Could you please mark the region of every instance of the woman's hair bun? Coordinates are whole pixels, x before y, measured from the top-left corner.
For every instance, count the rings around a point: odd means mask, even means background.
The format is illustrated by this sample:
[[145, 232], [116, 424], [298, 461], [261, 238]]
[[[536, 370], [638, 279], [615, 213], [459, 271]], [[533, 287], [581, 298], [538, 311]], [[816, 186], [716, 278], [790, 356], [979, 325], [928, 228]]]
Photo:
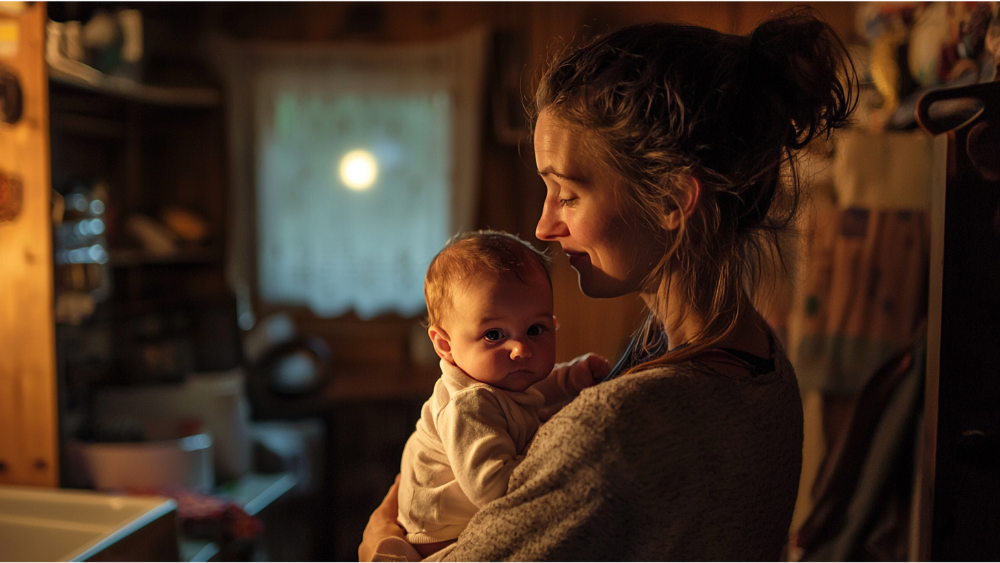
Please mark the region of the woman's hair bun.
[[791, 121], [792, 126], [786, 145], [792, 149], [802, 148], [815, 138], [846, 125], [858, 101], [853, 86], [857, 81], [856, 72], [844, 44], [831, 27], [815, 17], [813, 9], [793, 9], [762, 23], [750, 34], [747, 50], [747, 69], [749, 81], [777, 96]]

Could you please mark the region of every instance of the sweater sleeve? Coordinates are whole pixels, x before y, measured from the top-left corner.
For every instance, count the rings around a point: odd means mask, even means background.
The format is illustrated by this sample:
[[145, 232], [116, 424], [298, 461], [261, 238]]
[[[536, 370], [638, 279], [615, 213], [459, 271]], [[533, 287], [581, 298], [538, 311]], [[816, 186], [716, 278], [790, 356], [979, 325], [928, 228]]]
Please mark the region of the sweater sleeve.
[[455, 546], [443, 556], [444, 560], [466, 561], [533, 560], [589, 560], [600, 556], [587, 550], [597, 538], [608, 538], [608, 529], [627, 526], [627, 518], [606, 518], [601, 515], [624, 514], [618, 506], [623, 498], [610, 493], [606, 485], [614, 480], [609, 476], [621, 470], [616, 465], [616, 446], [602, 428], [591, 426], [592, 431], [581, 435], [578, 430], [587, 427], [589, 416], [577, 417], [573, 408], [541, 427], [521, 466], [512, 477], [507, 495], [486, 506], [475, 515]]
[[509, 477], [522, 459], [517, 454], [516, 446], [508, 431], [508, 423], [497, 398], [487, 387], [473, 387], [454, 396], [450, 402], [437, 416], [437, 428], [453, 472], [462, 490], [472, 503], [481, 508], [491, 501], [501, 497], [507, 492]]

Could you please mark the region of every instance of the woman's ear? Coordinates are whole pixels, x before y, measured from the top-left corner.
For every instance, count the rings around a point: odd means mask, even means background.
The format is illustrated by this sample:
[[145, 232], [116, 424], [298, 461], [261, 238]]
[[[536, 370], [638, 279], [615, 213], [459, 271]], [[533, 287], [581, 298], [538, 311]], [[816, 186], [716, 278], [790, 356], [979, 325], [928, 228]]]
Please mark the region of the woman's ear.
[[699, 204], [702, 188], [700, 181], [696, 177], [689, 175], [682, 181], [678, 187], [678, 201], [681, 207], [672, 209], [665, 214], [662, 225], [665, 229], [671, 231], [676, 230], [680, 227], [682, 220], [691, 217]]
[[451, 363], [455, 363], [451, 352], [450, 341], [449, 337], [443, 329], [435, 325], [428, 327], [428, 335], [431, 340], [435, 350], [439, 357]]

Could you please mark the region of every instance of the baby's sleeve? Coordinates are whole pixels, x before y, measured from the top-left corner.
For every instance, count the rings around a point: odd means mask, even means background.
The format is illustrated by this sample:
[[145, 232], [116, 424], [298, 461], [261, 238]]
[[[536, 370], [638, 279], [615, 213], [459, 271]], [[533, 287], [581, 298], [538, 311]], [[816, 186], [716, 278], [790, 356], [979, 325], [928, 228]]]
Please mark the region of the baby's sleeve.
[[466, 496], [479, 508], [506, 494], [510, 475], [521, 460], [517, 453], [514, 441], [508, 432], [508, 422], [497, 398], [490, 389], [483, 387], [474, 387], [455, 395], [447, 406], [439, 412], [436, 422], [439, 434], [455, 477]]

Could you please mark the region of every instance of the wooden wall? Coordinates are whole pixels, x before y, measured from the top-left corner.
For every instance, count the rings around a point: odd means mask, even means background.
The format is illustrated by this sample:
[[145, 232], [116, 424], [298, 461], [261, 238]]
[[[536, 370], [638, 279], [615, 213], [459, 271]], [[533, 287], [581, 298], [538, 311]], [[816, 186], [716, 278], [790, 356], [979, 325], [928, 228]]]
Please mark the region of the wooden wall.
[[[0, 21], [17, 20], [20, 33], [18, 54], [0, 59], [20, 76], [26, 102], [24, 118], [16, 126], [0, 126], [0, 169], [20, 175], [24, 188], [24, 206], [16, 220], [0, 223], [0, 483], [57, 484], [57, 408], [52, 306], [51, 239], [49, 216], [48, 116], [43, 56], [45, 4], [36, 2], [21, 16], [0, 15]], [[343, 41], [406, 42], [448, 37], [478, 25], [508, 33], [523, 50], [519, 89], [526, 95], [553, 48], [576, 37], [639, 21], [681, 21], [709, 26], [728, 32], [746, 33], [758, 20], [792, 5], [788, 3], [647, 3], [643, 2], [543, 3], [280, 3], [158, 4], [147, 9], [153, 18], [158, 12], [194, 38], [199, 30], [214, 29], [244, 39], [314, 42]], [[509, 230], [531, 240], [544, 192], [535, 172], [530, 142], [524, 137], [518, 142], [500, 138], [488, 113], [483, 142], [478, 226]], [[595, 301], [580, 295], [575, 274], [563, 259], [557, 258], [554, 272], [556, 312], [561, 322], [558, 356], [561, 361], [590, 350], [613, 358], [641, 318], [641, 307], [635, 298]], [[363, 323], [355, 319], [321, 320], [299, 311], [306, 332], [329, 333], [335, 356], [349, 361], [405, 363], [410, 354], [413, 319], [381, 319], [380, 330], [352, 330]], [[817, 11], [845, 36], [853, 35], [853, 3], [816, 3]], [[184, 55], [197, 42], [177, 41], [175, 34], [171, 44], [160, 48]], [[151, 32], [148, 42], [153, 47], [162, 39]]]
[[[365, 5], [344, 3], [226, 3], [209, 5], [198, 24], [246, 40], [321, 42], [416, 42], [450, 37], [478, 25], [503, 34], [521, 51], [522, 61], [514, 70], [513, 88], [528, 102], [536, 79], [553, 51], [568, 41], [630, 24], [651, 21], [681, 22], [705, 26], [729, 33], [749, 33], [762, 19], [797, 5], [789, 2], [505, 2], [449, 3], [409, 2]], [[416, 320], [386, 317], [364, 322], [350, 316], [336, 320], [319, 319], [304, 309], [293, 312], [301, 331], [324, 336], [334, 352], [336, 370], [330, 395], [341, 401], [405, 395], [420, 398], [429, 393], [437, 374], [436, 365], [414, 365], [412, 357], [413, 340], [422, 338]], [[544, 197], [544, 185], [537, 175], [530, 140], [525, 137], [513, 142], [498, 130], [493, 115], [486, 113], [482, 143], [478, 227], [511, 231], [538, 245], [533, 233]], [[596, 352], [615, 359], [643, 317], [643, 308], [636, 297], [601, 300], [588, 299], [579, 292], [576, 274], [553, 244], [550, 253], [556, 258], [553, 274], [556, 314], [560, 321], [557, 357], [562, 362], [585, 352]], [[360, 507], [354, 515], [340, 503], [337, 524], [338, 547], [330, 547], [334, 558], [351, 558], [365, 518], [393, 477], [398, 453], [389, 446], [390, 455], [371, 464], [341, 470], [331, 486], [360, 495], [346, 504]], [[809, 510], [812, 477], [823, 453], [822, 436], [818, 429], [818, 403], [807, 400], [805, 462], [795, 529]], [[853, 39], [856, 2], [815, 2], [812, 7], [846, 39]], [[492, 112], [490, 95], [511, 85], [498, 79], [504, 71], [494, 58], [488, 71], [491, 80], [482, 106]], [[357, 410], [358, 415], [380, 420], [392, 417], [369, 407]], [[357, 459], [366, 459], [369, 438], [358, 439]], [[352, 471], [367, 476], [372, 483], [369, 488], [350, 477]], [[404, 440], [410, 427], [405, 426], [398, 440]], [[267, 314], [269, 308], [258, 306], [258, 313]]]
[[0, 14], [0, 25], [17, 27], [18, 43], [14, 56], [0, 56], [0, 63], [18, 77], [23, 92], [24, 116], [13, 125], [0, 122], [0, 173], [20, 178], [23, 200], [19, 214], [10, 221], [0, 221], [0, 484], [57, 486], [58, 482], [57, 402], [54, 335], [48, 131], [47, 81], [43, 57], [46, 8], [44, 3], [34, 3], [20, 16]]
[[[790, 3], [712, 2], [427, 3], [427, 2], [367, 4], [337, 3], [306, 3], [214, 4], [204, 12], [202, 25], [241, 39], [307, 42], [351, 41], [372, 43], [421, 41], [448, 37], [475, 26], [483, 26], [512, 36], [524, 55], [519, 87], [527, 101], [535, 80], [552, 50], [576, 37], [603, 32], [618, 26], [647, 21], [675, 21], [702, 25], [733, 33], [748, 33], [760, 20], [797, 4]], [[534, 228], [544, 196], [544, 186], [536, 174], [532, 149], [527, 137], [516, 143], [500, 140], [491, 115], [487, 113], [482, 148], [482, 169], [478, 227], [509, 230], [535, 243]], [[634, 297], [598, 301], [586, 298], [578, 290], [576, 276], [558, 250], [558, 244], [549, 250], [557, 258], [553, 274], [556, 294], [556, 313], [561, 323], [557, 354], [560, 362], [591, 350], [610, 357], [617, 355], [643, 316], [641, 303]], [[314, 318], [306, 311], [297, 311], [300, 326], [329, 334], [335, 355], [349, 362], [364, 362], [373, 357], [406, 356], [409, 332], [404, 325], [384, 332], [386, 339], [346, 336], [372, 332], [356, 329], [360, 321], [348, 318], [330, 322]], [[844, 36], [852, 36], [855, 4], [834, 2], [814, 4], [818, 12]], [[411, 321], [387, 319], [385, 323], [403, 325]], [[395, 347], [398, 353], [385, 356], [386, 346]], [[490, 82], [488, 97], [501, 84]]]

